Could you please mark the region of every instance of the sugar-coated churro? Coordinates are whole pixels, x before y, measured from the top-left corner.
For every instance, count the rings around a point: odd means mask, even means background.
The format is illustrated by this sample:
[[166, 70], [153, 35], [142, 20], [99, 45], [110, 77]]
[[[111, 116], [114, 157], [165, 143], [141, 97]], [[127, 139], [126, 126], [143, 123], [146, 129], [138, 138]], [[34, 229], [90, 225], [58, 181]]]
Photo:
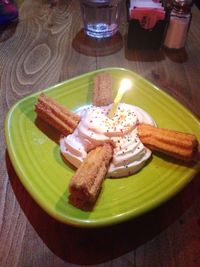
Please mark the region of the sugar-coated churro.
[[141, 124], [137, 126], [138, 135], [143, 144], [145, 145], [152, 150], [158, 151], [171, 156], [175, 158], [180, 159], [184, 161], [193, 161], [195, 157], [198, 147], [198, 143], [197, 139], [194, 134], [185, 133], [168, 129], [158, 128], [154, 126], [143, 124]]
[[113, 103], [113, 92], [112, 83], [113, 83], [111, 75], [107, 73], [103, 73], [96, 75], [93, 81], [92, 102], [94, 106], [105, 106], [110, 104]]
[[61, 134], [66, 135], [72, 133], [77, 126], [80, 120], [80, 117], [76, 114], [70, 111], [65, 107], [60, 104], [43, 93], [41, 93], [38, 98], [38, 100], [36, 104], [35, 105], [35, 111], [38, 115], [41, 118], [47, 123], [59, 131]]
[[106, 175], [110, 161], [111, 161], [113, 150], [112, 145], [108, 143], [107, 143], [94, 149], [90, 151], [85, 159], [72, 178], [69, 184], [69, 191], [70, 193], [69, 200], [71, 204], [83, 210], [91, 210], [95, 203], [100, 191], [102, 183]]

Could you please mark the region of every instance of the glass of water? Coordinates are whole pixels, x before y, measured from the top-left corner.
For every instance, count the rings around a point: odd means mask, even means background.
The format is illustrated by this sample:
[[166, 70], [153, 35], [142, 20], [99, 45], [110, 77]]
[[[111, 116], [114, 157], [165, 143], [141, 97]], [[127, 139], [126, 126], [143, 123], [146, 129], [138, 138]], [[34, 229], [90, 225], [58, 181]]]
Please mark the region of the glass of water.
[[85, 33], [90, 37], [99, 38], [105, 38], [110, 37], [117, 33], [119, 27], [121, 8], [121, 4], [123, 0], [80, 0], [81, 13], [82, 15]]

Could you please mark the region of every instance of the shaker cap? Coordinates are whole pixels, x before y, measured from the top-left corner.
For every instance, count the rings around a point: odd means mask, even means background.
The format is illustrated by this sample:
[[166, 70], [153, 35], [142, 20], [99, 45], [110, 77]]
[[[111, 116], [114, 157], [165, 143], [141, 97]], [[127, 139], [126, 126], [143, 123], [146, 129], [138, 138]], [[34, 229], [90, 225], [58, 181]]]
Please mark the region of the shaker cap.
[[188, 6], [192, 5], [193, 1], [194, 0], [174, 0], [173, 3], [174, 1], [174, 5], [184, 6], [185, 5], [190, 5]]
[[173, 0], [173, 5], [174, 11], [180, 14], [188, 14], [190, 12], [193, 2], [193, 0]]

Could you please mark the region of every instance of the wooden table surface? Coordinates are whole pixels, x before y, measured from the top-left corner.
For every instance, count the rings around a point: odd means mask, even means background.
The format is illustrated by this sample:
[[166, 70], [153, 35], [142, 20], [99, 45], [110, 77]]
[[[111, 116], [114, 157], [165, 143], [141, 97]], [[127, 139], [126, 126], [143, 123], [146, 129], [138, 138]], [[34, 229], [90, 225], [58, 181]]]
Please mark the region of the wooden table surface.
[[[0, 179], [0, 266], [38, 267], [71, 266], [89, 265], [105, 267], [115, 266], [152, 267], [200, 267], [200, 175], [196, 176], [189, 185], [173, 198], [158, 208], [136, 219], [122, 224], [100, 229], [80, 229], [61, 224], [50, 217], [36, 204], [22, 185], [13, 168], [6, 150], [4, 134], [4, 123], [6, 114], [12, 105], [24, 97], [59, 82], [87, 72], [106, 67], [123, 67], [134, 71], [149, 80], [181, 102], [200, 118], [200, 11], [193, 6], [193, 17], [185, 49], [178, 52], [166, 51], [128, 51], [126, 45], [127, 23], [124, 15], [121, 22], [120, 31], [123, 39], [117, 38], [103, 50], [98, 46], [96, 51], [93, 43], [89, 44], [91, 49], [87, 49], [81, 34], [82, 24], [78, 1], [66, 0], [67, 1], [21, 0], [18, 2], [20, 19], [18, 24], [0, 28], [0, 124], [0, 150], [1, 156]], [[112, 49], [116, 52], [105, 56], [97, 56], [94, 54], [111, 53]], [[82, 49], [94, 55], [86, 55], [77, 49]]]

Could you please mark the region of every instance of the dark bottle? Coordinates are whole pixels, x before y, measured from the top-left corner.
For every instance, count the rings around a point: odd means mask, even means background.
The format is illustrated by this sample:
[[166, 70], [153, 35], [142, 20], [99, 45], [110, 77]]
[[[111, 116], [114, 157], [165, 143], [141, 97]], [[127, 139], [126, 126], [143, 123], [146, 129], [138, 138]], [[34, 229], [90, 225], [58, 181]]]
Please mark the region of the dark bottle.
[[179, 49], [184, 47], [186, 41], [189, 28], [192, 14], [191, 13], [191, 9], [193, 2], [192, 0], [174, 0], [173, 3], [173, 8], [170, 14], [169, 25], [166, 34], [164, 42], [164, 46], [170, 49]]

